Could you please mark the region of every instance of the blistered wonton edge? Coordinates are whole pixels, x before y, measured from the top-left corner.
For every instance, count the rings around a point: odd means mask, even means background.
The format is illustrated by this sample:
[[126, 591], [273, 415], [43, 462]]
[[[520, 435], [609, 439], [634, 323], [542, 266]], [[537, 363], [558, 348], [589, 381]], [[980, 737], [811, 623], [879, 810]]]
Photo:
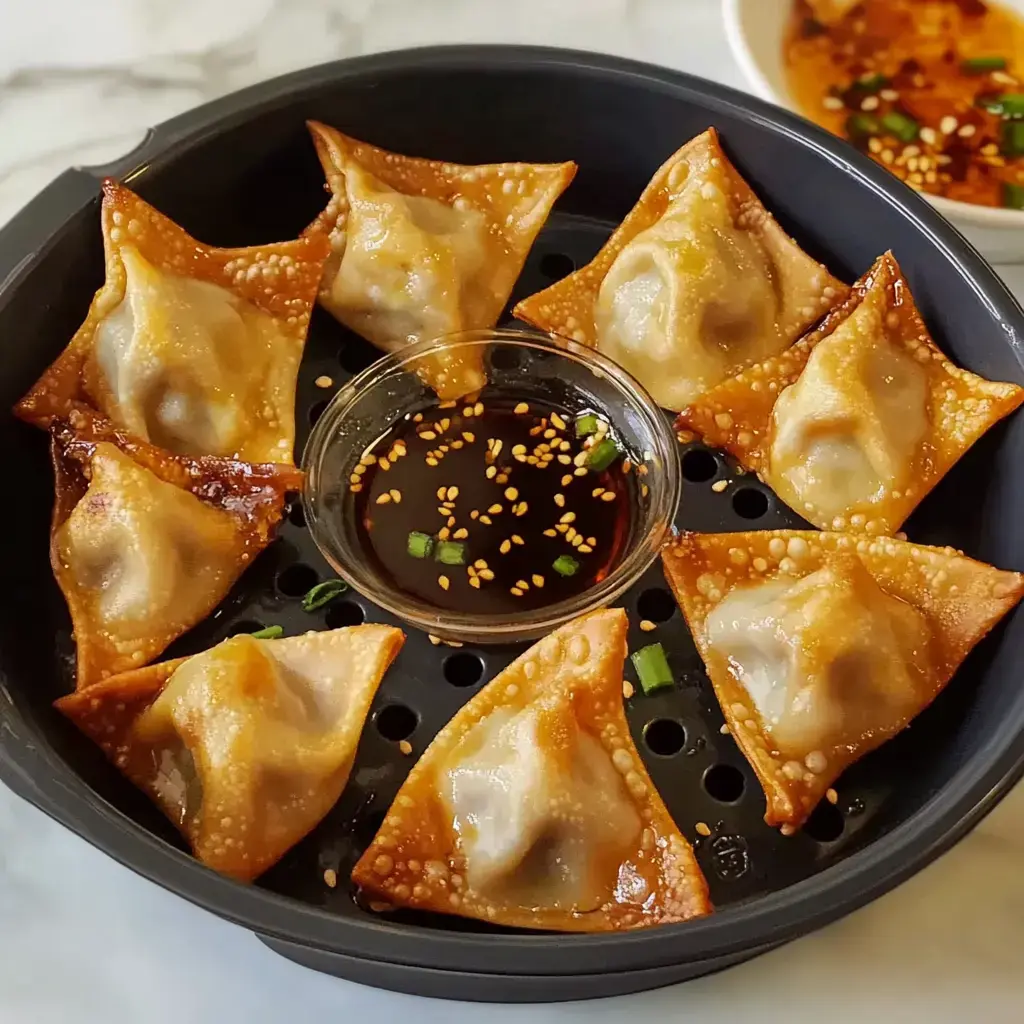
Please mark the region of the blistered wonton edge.
[[[654, 225], [668, 209], [676, 182], [676, 169], [704, 150], [708, 150], [711, 159], [720, 160], [732, 187], [732, 199], [740, 206], [758, 210], [763, 222], [775, 228], [799, 249], [798, 243], [784, 231], [722, 149], [717, 129], [710, 127], [683, 145], [659, 167], [633, 206], [590, 263], [544, 289], [520, 301], [513, 309], [514, 316], [533, 326], [595, 348], [599, 346], [593, 310], [603, 281], [616, 258], [637, 235]], [[846, 297], [849, 288], [820, 263], [819, 267], [824, 276], [820, 306], [809, 322], [813, 323], [832, 306]]]
[[158, 270], [207, 282], [221, 287], [276, 319], [284, 334], [303, 344], [329, 246], [324, 239], [301, 237], [288, 241], [238, 248], [218, 248], [197, 241], [179, 225], [114, 179], [106, 179], [102, 184], [101, 223], [105, 257], [105, 281], [92, 299], [85, 319], [66, 347], [13, 409], [15, 416], [46, 430], [55, 419], [91, 403], [82, 383], [82, 371], [100, 322], [124, 299], [127, 277], [121, 254], [122, 245], [131, 245]]
[[806, 771], [799, 779], [787, 776], [769, 741], [759, 713], [725, 662], [711, 655], [703, 625], [710, 610], [736, 586], [756, 580], [790, 576], [794, 581], [819, 568], [828, 552], [855, 553], [884, 592], [921, 611], [931, 627], [941, 659], [931, 693], [916, 714], [928, 707], [944, 688], [966, 656], [1024, 597], [1024, 573], [996, 569], [949, 547], [940, 548], [870, 535], [781, 529], [728, 534], [682, 533], [664, 546], [662, 554], [663, 569], [709, 675], [729, 730], [755, 773], [766, 795], [765, 821], [792, 835], [846, 768], [902, 730], [908, 722], [897, 723], [891, 731], [870, 737], [854, 751], [829, 750], [823, 772]]
[[[990, 415], [975, 418], [952, 457], [934, 458], [933, 472], [916, 480], [913, 494], [902, 498], [897, 516], [876, 517], [876, 527], [867, 532], [894, 533], [916, 507], [984, 433], [1024, 403], [1024, 388], [1008, 383], [991, 381], [954, 365], [936, 345], [916, 305], [903, 272], [890, 250], [878, 257], [870, 269], [856, 282], [847, 298], [827, 315], [822, 323], [780, 355], [751, 366], [713, 388], [681, 411], [674, 423], [682, 441], [696, 437], [709, 446], [725, 450], [743, 466], [771, 485], [769, 460], [772, 414], [778, 394], [798, 380], [813, 350], [848, 320], [869, 292], [876, 288], [886, 289], [887, 309], [904, 317], [913, 334], [903, 342], [908, 352], [934, 372], [944, 373], [947, 386], [965, 392], [959, 403], [984, 401], [992, 406]], [[929, 395], [933, 403], [940, 385], [937, 380], [930, 382]], [[816, 523], [823, 528], [843, 529], [842, 523]]]
[[[367, 895], [388, 905], [454, 914], [514, 927], [571, 932], [595, 932], [638, 928], [688, 920], [713, 912], [707, 885], [690, 846], [670, 816], [633, 743], [623, 708], [621, 674], [626, 653], [627, 617], [623, 609], [601, 609], [567, 624], [535, 644], [480, 690], [436, 736], [403, 783], [380, 829], [352, 871], [352, 880]], [[588, 914], [556, 909], [500, 907], [464, 888], [448, 892], [447, 879], [458, 874], [449, 868], [460, 856], [450, 821], [435, 794], [435, 766], [456, 748], [465, 732], [497, 709], [511, 705], [524, 707], [559, 684], [550, 675], [567, 660], [571, 671], [583, 668], [591, 660], [606, 663], [603, 676], [573, 677], [579, 689], [567, 688], [573, 698], [590, 698], [602, 728], [589, 730], [610, 752], [619, 752], [612, 762], [623, 775], [635, 806], [645, 808], [641, 815], [655, 849], [660, 849], [658, 896], [673, 905], [672, 913], [646, 918], [632, 906], [616, 904]], [[434, 872], [413, 871], [411, 865], [436, 867]]]

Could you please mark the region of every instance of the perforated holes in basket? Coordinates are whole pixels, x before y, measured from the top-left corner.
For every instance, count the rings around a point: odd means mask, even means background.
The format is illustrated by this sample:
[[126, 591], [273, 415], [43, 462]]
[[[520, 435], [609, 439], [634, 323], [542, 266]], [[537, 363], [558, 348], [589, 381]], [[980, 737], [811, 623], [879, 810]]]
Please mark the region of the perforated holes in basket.
[[403, 704], [396, 703], [387, 705], [378, 711], [374, 719], [375, 725], [378, 731], [385, 739], [396, 742], [406, 739], [414, 732], [418, 724], [418, 716], [415, 711]]
[[739, 517], [750, 520], [758, 519], [765, 515], [769, 508], [769, 499], [763, 491], [755, 487], [747, 486], [738, 488], [732, 498], [733, 509]]
[[316, 570], [310, 566], [300, 562], [290, 565], [277, 574], [276, 585], [280, 593], [287, 597], [295, 598], [304, 596], [311, 588], [317, 584], [319, 578]]
[[745, 786], [745, 781], [742, 772], [734, 766], [726, 764], [717, 764], [707, 769], [702, 780], [705, 791], [715, 800], [721, 803], [732, 804], [737, 802], [743, 794]]
[[316, 402], [309, 407], [308, 417], [310, 426], [314, 426], [320, 417], [326, 409], [329, 401], [325, 399]]
[[812, 813], [803, 827], [803, 831], [813, 839], [822, 843], [834, 842], [840, 838], [845, 828], [845, 821], [839, 808], [827, 800], [822, 800]]
[[718, 472], [718, 462], [714, 455], [707, 448], [691, 448], [681, 458], [681, 468], [684, 479], [691, 483], [703, 483], [712, 479]]
[[663, 757], [670, 757], [679, 753], [686, 744], [686, 733], [683, 725], [675, 719], [661, 718], [651, 722], [645, 727], [643, 735], [646, 746], [653, 754]]
[[553, 281], [560, 280], [573, 272], [577, 267], [572, 257], [564, 253], [554, 252], [548, 252], [542, 257], [539, 264], [541, 274]]
[[643, 591], [637, 601], [637, 611], [642, 619], [657, 623], [667, 622], [674, 614], [677, 607], [676, 601], [670, 593], [663, 588], [655, 587]]
[[344, 627], [361, 625], [365, 619], [364, 609], [354, 601], [346, 600], [336, 600], [328, 606], [325, 617], [325, 624], [329, 630]]
[[445, 678], [451, 685], [462, 688], [472, 686], [479, 682], [483, 675], [484, 667], [482, 659], [477, 655], [467, 652], [460, 652], [449, 656], [444, 661], [443, 670]]

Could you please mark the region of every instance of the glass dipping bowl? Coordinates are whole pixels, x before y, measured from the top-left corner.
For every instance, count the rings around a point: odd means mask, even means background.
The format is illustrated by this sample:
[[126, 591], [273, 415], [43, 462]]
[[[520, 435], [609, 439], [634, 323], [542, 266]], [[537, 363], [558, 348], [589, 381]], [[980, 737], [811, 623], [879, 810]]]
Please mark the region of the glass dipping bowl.
[[[680, 495], [680, 474], [675, 433], [666, 415], [636, 380], [601, 353], [563, 338], [534, 331], [497, 329], [466, 332], [410, 345], [375, 362], [340, 389], [315, 424], [301, 459], [305, 477], [302, 501], [308, 527], [319, 550], [340, 577], [369, 600], [410, 625], [442, 638], [478, 644], [503, 643], [536, 638], [581, 615], [613, 602], [636, 582], [657, 556], [674, 519]], [[352, 515], [349, 479], [362, 456], [405, 417], [437, 408], [437, 395], [419, 378], [414, 367], [423, 356], [441, 352], [454, 359], [476, 348], [481, 356], [489, 385], [524, 401], [564, 401], [567, 406], [600, 410], [637, 468], [645, 467], [630, 534], [620, 561], [605, 578], [578, 596], [529, 611], [496, 615], [451, 612], [396, 588], [377, 571]], [[433, 494], [422, 499], [433, 504]]]

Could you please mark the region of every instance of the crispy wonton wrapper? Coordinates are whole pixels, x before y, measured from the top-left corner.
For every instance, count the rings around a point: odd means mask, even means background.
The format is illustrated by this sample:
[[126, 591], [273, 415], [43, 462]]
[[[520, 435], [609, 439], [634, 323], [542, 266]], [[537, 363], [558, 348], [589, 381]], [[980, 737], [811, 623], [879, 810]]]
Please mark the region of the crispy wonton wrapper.
[[725, 155], [713, 127], [684, 145], [659, 168], [635, 205], [591, 263], [517, 304], [513, 313], [526, 322], [602, 351], [630, 371], [664, 408], [679, 410], [691, 399], [743, 367], [782, 351], [847, 293], [848, 288], [808, 255], [784, 232]]
[[685, 920], [711, 912], [707, 886], [690, 847], [669, 816], [633, 744], [622, 706], [622, 675], [628, 622], [623, 610], [602, 610], [578, 619], [541, 640], [473, 697], [435, 738], [403, 784], [381, 828], [353, 871], [352, 878], [370, 897], [392, 905], [467, 916], [507, 926], [568, 931], [612, 931]]
[[780, 530], [718, 535], [684, 534], [663, 550], [664, 568], [705, 664], [730, 731], [760, 780], [768, 801], [765, 820], [789, 833], [798, 828], [847, 767], [897, 734], [938, 696], [968, 653], [1024, 595], [1024, 575], [998, 570], [952, 550], [863, 535]]
[[[794, 510], [819, 528], [892, 534], [973, 443], [1024, 401], [1024, 389], [1012, 384], [991, 382], [953, 365], [937, 347], [922, 320], [895, 258], [886, 252], [857, 284], [844, 304], [831, 312], [822, 325], [777, 357], [752, 366], [707, 392], [679, 413], [677, 429], [692, 432], [709, 445], [723, 448], [772, 487]], [[813, 446], [832, 439], [838, 445], [831, 469], [807, 472]], [[867, 488], [858, 488], [858, 471], [866, 474]], [[812, 376], [803, 375], [815, 351]]]
[[86, 319], [63, 352], [13, 410], [21, 418], [42, 427], [83, 405], [96, 407], [118, 426], [176, 454], [222, 456], [253, 462], [291, 462], [293, 458], [295, 388], [310, 316], [328, 247], [322, 238], [306, 238], [242, 249], [220, 249], [202, 244], [125, 187], [110, 179], [103, 184], [102, 227], [106, 260], [106, 281], [93, 299]]
[[[326, 265], [318, 299], [340, 321], [384, 351], [393, 352], [413, 342], [494, 326], [507, 302], [530, 249], [556, 201], [575, 175], [577, 165], [511, 163], [470, 166], [398, 155], [354, 139], [324, 124], [308, 123], [333, 197], [323, 213], [306, 232], [311, 237], [329, 236], [332, 251]], [[456, 399], [480, 389], [486, 383], [480, 351], [456, 355], [444, 353], [424, 357], [417, 370], [442, 400]]]
[[75, 409], [66, 421], [55, 421], [50, 432], [56, 495], [51, 527], [51, 566], [70, 610], [77, 648], [77, 688], [84, 688], [107, 676], [145, 665], [215, 608], [251, 561], [268, 544], [283, 513], [286, 491], [301, 488], [301, 472], [284, 464], [255, 465], [212, 457], [190, 458], [172, 455], [120, 430], [90, 410]]
[[188, 840], [197, 858], [214, 870], [246, 882], [258, 877], [317, 825], [336, 802], [346, 784], [369, 708], [380, 682], [404, 642], [402, 631], [382, 625], [364, 625], [273, 640], [238, 635], [200, 654], [116, 676], [57, 701], [56, 707], [98, 744], [110, 760], [160, 807]]

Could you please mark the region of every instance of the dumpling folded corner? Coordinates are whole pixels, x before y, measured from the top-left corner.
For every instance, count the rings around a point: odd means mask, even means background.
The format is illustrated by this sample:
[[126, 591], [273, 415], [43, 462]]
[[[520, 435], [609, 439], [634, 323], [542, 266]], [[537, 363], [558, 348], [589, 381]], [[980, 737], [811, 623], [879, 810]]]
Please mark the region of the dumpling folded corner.
[[635, 205], [591, 263], [516, 305], [513, 314], [530, 324], [596, 348], [631, 372], [665, 409], [679, 410], [700, 394], [742, 368], [783, 351], [847, 293], [849, 288], [805, 252], [783, 231], [724, 153], [713, 127], [684, 145], [659, 168]]
[[575, 932], [623, 930], [686, 920], [712, 912], [707, 886], [690, 847], [669, 816], [633, 744], [622, 706], [622, 675], [628, 622], [623, 610], [601, 610], [566, 625], [536, 644], [474, 696], [435, 738], [401, 787], [378, 833], [355, 867], [351, 878], [371, 898], [395, 906], [462, 915], [506, 926]]
[[253, 462], [293, 462], [295, 386], [310, 317], [329, 246], [320, 238], [303, 238], [251, 248], [221, 249], [202, 244], [125, 187], [109, 179], [104, 182], [101, 218], [106, 262], [106, 281], [93, 299], [84, 322], [65, 349], [13, 411], [21, 418], [44, 428], [82, 404], [99, 410], [118, 426], [175, 454], [222, 456]]
[[368, 711], [382, 678], [405, 641], [401, 630], [381, 625], [363, 625], [273, 640], [238, 635], [200, 654], [122, 674], [58, 700], [55, 706], [102, 749], [109, 759], [162, 810], [187, 839], [196, 857], [210, 868], [241, 881], [251, 881], [273, 865], [324, 818], [345, 788]]
[[[324, 124], [308, 123], [324, 170], [331, 198], [324, 212], [307, 230], [308, 237], [330, 237], [331, 249], [319, 295], [320, 303], [341, 322], [384, 351], [394, 352], [411, 343], [494, 326], [507, 302], [530, 249], [556, 201], [575, 175], [575, 163], [547, 164], [508, 163], [471, 166], [399, 155], [354, 139]], [[423, 357], [418, 366], [420, 377], [446, 401], [478, 391], [486, 382], [481, 355], [439, 353]]]
[[761, 782], [767, 801], [765, 820], [788, 834], [800, 827], [843, 770], [898, 733], [937, 697], [969, 652], [1024, 595], [1024, 574], [995, 569], [952, 550], [863, 535], [780, 530], [720, 535], [684, 534], [663, 550], [664, 567], [702, 657], [730, 731]]
[[1024, 389], [1014, 384], [991, 382], [955, 366], [939, 351], [922, 319], [896, 260], [886, 252], [856, 285], [845, 303], [833, 311], [820, 326], [782, 354], [747, 369], [695, 399], [677, 418], [677, 429], [694, 433], [709, 445], [726, 449], [747, 469], [757, 473], [795, 511], [821, 529], [858, 531], [882, 535], [894, 533], [957, 460], [992, 426], [1024, 402]]
[[90, 410], [76, 409], [66, 421], [54, 421], [51, 428], [51, 454], [55, 476], [55, 503], [51, 526], [50, 564], [70, 610], [77, 651], [77, 688], [84, 688], [110, 675], [146, 665], [177, 638], [212, 612], [250, 562], [270, 541], [283, 514], [286, 492], [301, 488], [302, 475], [296, 468], [280, 464], [255, 465], [211, 457], [193, 459], [169, 454], [117, 428]]

